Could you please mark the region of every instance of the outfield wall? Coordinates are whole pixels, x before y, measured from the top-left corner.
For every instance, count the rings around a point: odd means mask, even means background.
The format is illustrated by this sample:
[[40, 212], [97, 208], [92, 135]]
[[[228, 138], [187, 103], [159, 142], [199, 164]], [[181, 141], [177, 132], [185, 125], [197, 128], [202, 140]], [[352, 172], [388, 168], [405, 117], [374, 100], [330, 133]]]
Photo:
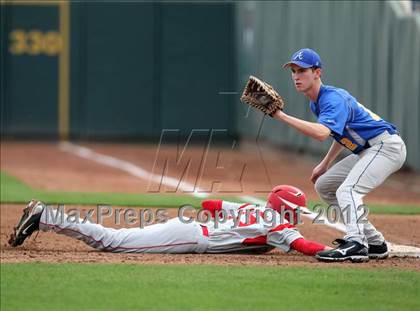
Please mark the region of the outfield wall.
[[[315, 120], [303, 95], [297, 93], [293, 86], [289, 71], [281, 69], [282, 64], [288, 61], [292, 53], [302, 47], [309, 47], [318, 51], [324, 63], [323, 83], [335, 85], [347, 89], [367, 107], [372, 109], [384, 118], [396, 124], [407, 144], [408, 154], [406, 165], [420, 171], [420, 15], [406, 15], [398, 3], [387, 1], [325, 1], [321, 2], [309, 1], [263, 1], [261, 2], [240, 2], [236, 7], [237, 18], [239, 63], [239, 76], [238, 89], [243, 85], [250, 74], [258, 76], [271, 83], [284, 97], [288, 104], [286, 111], [295, 116], [311, 120]], [[289, 127], [267, 118], [261, 127], [261, 137], [266, 140], [312, 153], [325, 153], [331, 142], [321, 143], [305, 137]], [[261, 114], [252, 112], [247, 116], [244, 107], [238, 103], [238, 131], [248, 137], [255, 137], [261, 123]]]
[[254, 110], [249, 111], [238, 100], [248, 75], [254, 74], [273, 84], [288, 102], [287, 113], [314, 121], [305, 98], [294, 91], [289, 72], [280, 67], [300, 47], [312, 47], [321, 54], [324, 64], [324, 83], [346, 88], [366, 106], [397, 125], [408, 146], [407, 166], [420, 170], [420, 16], [407, 15], [397, 2], [383, 1], [281, 1], [149, 2], [125, 2], [7, 1], [1, 0], [1, 137], [18, 138], [27, 137], [39, 139], [49, 138], [95, 140], [158, 139], [163, 129], [177, 129], [186, 136], [194, 129], [226, 129], [228, 142], [236, 137], [255, 138], [260, 133], [263, 139], [314, 154], [325, 152], [329, 143], [320, 144], [273, 120], [262, 121], [262, 115]]
[[233, 4], [221, 2], [124, 2], [84, 1], [74, 2], [58, 1], [5, 1], [1, 0], [1, 53], [2, 82], [1, 89], [2, 125], [1, 132], [3, 137], [11, 138], [113, 140], [129, 139], [138, 140], [159, 138], [162, 129], [177, 129], [186, 136], [194, 129], [226, 129], [229, 135], [234, 135], [234, 98], [220, 94], [234, 89], [234, 57]]

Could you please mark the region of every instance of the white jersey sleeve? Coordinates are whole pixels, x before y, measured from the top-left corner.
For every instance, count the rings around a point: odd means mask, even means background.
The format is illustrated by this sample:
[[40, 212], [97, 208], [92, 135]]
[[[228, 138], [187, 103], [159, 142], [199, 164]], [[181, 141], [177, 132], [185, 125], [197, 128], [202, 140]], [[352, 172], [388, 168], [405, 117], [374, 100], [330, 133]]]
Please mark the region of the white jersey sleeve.
[[292, 227], [286, 227], [286, 228], [279, 230], [274, 230], [268, 233], [267, 236], [267, 244], [281, 249], [282, 250], [288, 253], [291, 249], [291, 243], [296, 240], [303, 237], [297, 229], [298, 228]]
[[228, 212], [231, 210], [233, 210], [235, 211], [241, 207], [245, 205], [249, 205], [250, 204], [243, 203], [239, 203], [226, 201], [222, 201], [222, 209]]

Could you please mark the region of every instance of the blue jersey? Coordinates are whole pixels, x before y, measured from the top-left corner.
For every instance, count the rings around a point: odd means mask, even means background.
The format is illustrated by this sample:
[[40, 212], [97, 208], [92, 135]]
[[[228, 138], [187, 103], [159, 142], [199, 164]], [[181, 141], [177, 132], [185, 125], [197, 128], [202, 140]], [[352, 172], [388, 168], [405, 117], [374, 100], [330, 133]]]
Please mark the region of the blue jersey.
[[366, 148], [366, 144], [368, 140], [377, 136], [385, 131], [394, 134], [398, 133], [395, 126], [379, 117], [361, 104], [344, 89], [336, 88], [331, 86], [321, 85], [320, 91], [316, 102], [310, 102], [310, 107], [317, 117], [319, 123], [324, 125], [329, 128], [334, 139], [348, 149], [357, 154]]

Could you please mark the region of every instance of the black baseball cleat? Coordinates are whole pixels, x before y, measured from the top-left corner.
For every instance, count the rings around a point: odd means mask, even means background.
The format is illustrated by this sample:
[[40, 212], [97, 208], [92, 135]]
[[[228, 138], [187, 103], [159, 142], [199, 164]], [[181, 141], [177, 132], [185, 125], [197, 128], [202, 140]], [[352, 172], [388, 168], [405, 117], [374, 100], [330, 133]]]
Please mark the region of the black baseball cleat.
[[27, 238], [35, 231], [39, 230], [39, 224], [41, 216], [45, 206], [41, 201], [31, 200], [28, 204], [23, 210], [23, 214], [19, 222], [14, 228], [14, 230], [10, 237], [8, 242], [10, 246], [15, 247], [21, 245], [25, 240]]
[[368, 255], [370, 259], [385, 259], [389, 256], [388, 247], [385, 241], [380, 245], [375, 245], [369, 244], [368, 247]]
[[353, 262], [362, 262], [369, 261], [368, 248], [361, 244], [357, 242], [353, 241], [348, 241], [341, 239], [337, 239], [333, 242], [340, 245], [336, 248], [331, 250], [327, 250], [319, 252], [314, 257], [320, 261], [331, 262], [340, 261], [344, 261], [349, 260]]

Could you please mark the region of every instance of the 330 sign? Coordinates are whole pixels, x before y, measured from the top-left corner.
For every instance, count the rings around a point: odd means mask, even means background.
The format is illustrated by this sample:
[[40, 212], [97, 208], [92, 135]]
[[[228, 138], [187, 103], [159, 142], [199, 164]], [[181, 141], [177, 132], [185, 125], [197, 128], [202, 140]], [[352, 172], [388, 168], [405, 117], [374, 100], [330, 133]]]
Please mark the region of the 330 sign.
[[39, 30], [32, 30], [28, 31], [17, 29], [10, 32], [9, 37], [10, 41], [9, 46], [9, 50], [11, 54], [16, 55], [21, 55], [26, 54], [35, 56], [40, 55], [54, 56], [60, 53], [62, 45], [62, 42], [60, 33], [56, 31], [51, 31], [43, 32]]

